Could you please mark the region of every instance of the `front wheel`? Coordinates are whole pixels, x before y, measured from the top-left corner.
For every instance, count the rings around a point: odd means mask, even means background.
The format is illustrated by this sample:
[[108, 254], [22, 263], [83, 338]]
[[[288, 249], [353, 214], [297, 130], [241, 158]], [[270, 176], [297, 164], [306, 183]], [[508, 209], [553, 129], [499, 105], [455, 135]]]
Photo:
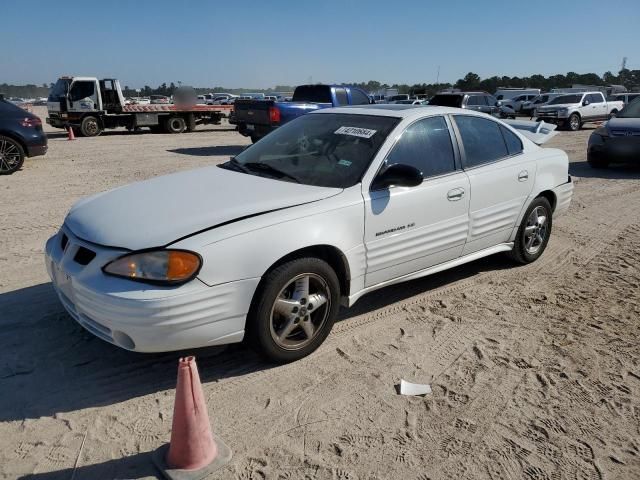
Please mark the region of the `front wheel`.
[[567, 122], [568, 129], [571, 131], [578, 131], [581, 127], [582, 123], [580, 117], [577, 113], [572, 113], [574, 114], [571, 114]]
[[11, 174], [20, 169], [24, 162], [25, 153], [21, 145], [11, 138], [4, 136], [0, 136], [0, 175], [6, 175]]
[[552, 226], [552, 209], [548, 200], [543, 197], [537, 197], [529, 206], [526, 211], [516, 236], [511, 256], [516, 262], [523, 264], [531, 263], [539, 258], [546, 248], [550, 237]]
[[283, 264], [266, 274], [257, 293], [247, 318], [246, 338], [255, 349], [269, 360], [280, 363], [285, 363], [297, 360], [310, 354], [323, 342], [330, 332], [339, 309], [340, 287], [336, 272], [324, 261], [317, 258], [299, 258]]

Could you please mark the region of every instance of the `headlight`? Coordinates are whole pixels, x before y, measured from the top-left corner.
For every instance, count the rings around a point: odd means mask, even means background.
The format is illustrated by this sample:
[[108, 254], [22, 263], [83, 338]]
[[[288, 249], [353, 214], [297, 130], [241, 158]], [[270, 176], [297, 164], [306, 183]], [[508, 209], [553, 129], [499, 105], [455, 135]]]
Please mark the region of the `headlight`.
[[201, 257], [196, 253], [183, 250], [177, 250], [161, 249], [127, 254], [114, 260], [103, 267], [103, 273], [142, 282], [172, 285], [184, 283], [194, 278], [200, 270], [202, 263]]
[[564, 116], [568, 115], [568, 109], [566, 108], [561, 108], [557, 110], [559, 116]]

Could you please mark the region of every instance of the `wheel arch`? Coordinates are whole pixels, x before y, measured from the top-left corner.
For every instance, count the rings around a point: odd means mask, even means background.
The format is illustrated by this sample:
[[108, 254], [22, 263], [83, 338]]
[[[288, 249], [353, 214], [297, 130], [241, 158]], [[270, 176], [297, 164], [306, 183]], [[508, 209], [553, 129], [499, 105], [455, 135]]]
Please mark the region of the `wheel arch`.
[[26, 144], [23, 138], [22, 138], [14, 132], [10, 131], [2, 130], [0, 130], [0, 136], [4, 136], [9, 138], [19, 143], [22, 148], [26, 158], [27, 155], [28, 157], [28, 149]]
[[[341, 296], [348, 296], [350, 293], [350, 284], [351, 276], [350, 267], [347, 258], [341, 250], [334, 246], [326, 244], [319, 244], [301, 248], [293, 251], [280, 258], [276, 261], [263, 273], [262, 278], [269, 272], [281, 265], [295, 259], [308, 257], [319, 258], [327, 262], [333, 269], [338, 277], [340, 284], [340, 292]], [[256, 291], [259, 291], [262, 284], [262, 279]]]
[[557, 204], [557, 199], [556, 195], [553, 191], [549, 190], [544, 190], [539, 193], [535, 198], [537, 198], [541, 197], [546, 198], [549, 202], [552, 208], [552, 212], [556, 210], [555, 209]]

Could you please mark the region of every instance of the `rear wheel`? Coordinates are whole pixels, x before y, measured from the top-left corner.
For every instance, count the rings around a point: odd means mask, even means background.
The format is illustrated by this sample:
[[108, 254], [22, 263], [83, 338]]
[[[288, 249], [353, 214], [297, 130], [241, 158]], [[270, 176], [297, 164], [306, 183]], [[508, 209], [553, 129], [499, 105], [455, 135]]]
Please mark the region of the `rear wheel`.
[[11, 138], [4, 136], [0, 136], [0, 175], [6, 175], [11, 174], [20, 169], [24, 162], [25, 153], [21, 145]]
[[538, 259], [546, 248], [550, 237], [552, 226], [552, 209], [548, 200], [543, 197], [538, 197], [531, 203], [526, 211], [517, 233], [511, 256], [516, 262], [523, 264], [530, 263]]
[[100, 135], [102, 129], [97, 118], [93, 116], [87, 116], [82, 119], [80, 128], [81, 134], [86, 137], [94, 137]]
[[185, 131], [186, 127], [186, 123], [183, 117], [174, 116], [167, 119], [166, 122], [166, 129], [168, 133], [181, 133]]
[[617, 109], [613, 109], [609, 115], [608, 114], [608, 119], [610, 119], [614, 118], [617, 114], [618, 113]]
[[340, 287], [336, 273], [326, 262], [317, 258], [299, 258], [283, 264], [266, 274], [248, 315], [246, 337], [253, 347], [268, 359], [280, 363], [295, 361], [312, 353], [327, 337], [333, 325], [339, 309]]

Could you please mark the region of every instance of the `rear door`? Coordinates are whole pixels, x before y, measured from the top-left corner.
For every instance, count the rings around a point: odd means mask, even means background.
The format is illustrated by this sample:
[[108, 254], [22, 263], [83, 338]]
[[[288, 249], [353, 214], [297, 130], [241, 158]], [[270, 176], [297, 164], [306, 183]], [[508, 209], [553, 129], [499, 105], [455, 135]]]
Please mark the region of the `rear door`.
[[466, 108], [470, 110], [479, 111], [479, 112], [488, 113], [488, 107], [487, 103], [484, 98], [484, 96], [478, 95], [469, 95], [467, 99]]
[[604, 97], [601, 93], [595, 93], [587, 95], [589, 100], [591, 109], [591, 118], [595, 120], [606, 119], [608, 114], [607, 107]]
[[472, 115], [453, 115], [458, 135], [461, 140], [462, 165], [469, 178], [471, 195], [469, 210], [469, 233], [463, 253], [464, 255], [488, 248], [508, 241], [525, 201], [531, 192], [536, 172], [536, 163], [534, 155], [525, 153], [520, 138], [509, 129], [495, 120]]
[[418, 120], [406, 128], [388, 155], [380, 171], [387, 165], [398, 163], [414, 166], [422, 172], [424, 180], [421, 185], [414, 187], [392, 187], [380, 190], [362, 192], [365, 199], [365, 240], [367, 264], [366, 286], [374, 285], [454, 259], [460, 256], [466, 240], [468, 228], [469, 182], [467, 176], [461, 169], [454, 145], [449, 120], [441, 115]]

